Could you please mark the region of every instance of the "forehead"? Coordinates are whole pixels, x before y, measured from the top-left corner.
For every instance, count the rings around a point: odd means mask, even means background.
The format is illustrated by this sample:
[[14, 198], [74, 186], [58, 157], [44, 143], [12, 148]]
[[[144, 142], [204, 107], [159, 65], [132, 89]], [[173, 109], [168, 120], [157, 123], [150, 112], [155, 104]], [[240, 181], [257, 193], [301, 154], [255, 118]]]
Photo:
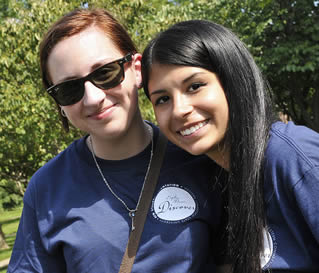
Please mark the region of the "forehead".
[[94, 67], [114, 60], [122, 57], [122, 54], [118, 48], [108, 36], [101, 30], [97, 27], [90, 27], [77, 34], [60, 41], [53, 49], [48, 58], [48, 69], [51, 80], [55, 83], [64, 78], [84, 76], [93, 70]]
[[214, 74], [209, 71], [202, 68], [190, 66], [173, 65], [169, 64], [162, 64], [156, 63], [152, 65], [149, 77], [148, 87], [150, 92], [153, 90], [165, 88], [173, 88], [174, 86], [178, 86], [184, 83], [191, 76], [197, 74]]

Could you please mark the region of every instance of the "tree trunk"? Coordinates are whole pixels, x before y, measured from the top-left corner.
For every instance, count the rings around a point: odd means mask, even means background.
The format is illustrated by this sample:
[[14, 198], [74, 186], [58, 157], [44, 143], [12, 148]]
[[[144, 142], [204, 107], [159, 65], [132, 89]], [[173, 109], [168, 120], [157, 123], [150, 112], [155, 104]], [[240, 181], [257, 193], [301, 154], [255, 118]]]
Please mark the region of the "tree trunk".
[[5, 240], [5, 236], [2, 230], [2, 224], [0, 224], [0, 249], [5, 249], [9, 248], [9, 247], [6, 242]]

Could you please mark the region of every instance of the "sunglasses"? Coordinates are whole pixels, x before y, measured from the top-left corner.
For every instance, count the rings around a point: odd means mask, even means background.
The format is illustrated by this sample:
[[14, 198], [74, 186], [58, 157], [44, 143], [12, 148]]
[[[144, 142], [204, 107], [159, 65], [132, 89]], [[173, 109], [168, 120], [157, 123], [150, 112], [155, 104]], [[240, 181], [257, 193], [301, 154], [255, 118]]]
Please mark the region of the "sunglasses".
[[89, 81], [97, 87], [104, 90], [113, 88], [120, 84], [124, 80], [125, 76], [124, 69], [124, 64], [127, 62], [131, 62], [132, 60], [133, 53], [130, 53], [122, 58], [114, 61], [110, 63], [104, 65], [98, 68], [86, 76], [81, 78], [69, 80], [63, 82], [52, 86], [47, 89], [47, 91], [55, 100], [59, 105], [64, 106], [70, 105], [74, 104], [78, 102], [83, 98], [85, 90], [84, 83], [87, 81]]

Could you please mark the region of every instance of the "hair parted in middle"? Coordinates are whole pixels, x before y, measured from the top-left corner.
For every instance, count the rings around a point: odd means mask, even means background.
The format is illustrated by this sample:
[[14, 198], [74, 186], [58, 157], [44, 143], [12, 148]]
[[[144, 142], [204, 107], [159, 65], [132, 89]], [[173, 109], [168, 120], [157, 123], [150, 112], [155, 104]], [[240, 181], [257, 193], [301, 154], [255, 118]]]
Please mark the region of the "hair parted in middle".
[[204, 20], [191, 20], [178, 23], [159, 34], [151, 41], [143, 52], [142, 63], [142, 75], [145, 94], [149, 97], [148, 83], [153, 64], [159, 64], [198, 67], [208, 70], [216, 74], [223, 88], [229, 108], [229, 117], [228, 126], [224, 143], [230, 147], [230, 167], [227, 187], [228, 197], [228, 239], [229, 253], [234, 262], [233, 273], [261, 272], [260, 254], [263, 248], [263, 230], [265, 223], [263, 196], [263, 168], [264, 152], [267, 145], [270, 126], [274, 120], [270, 89], [263, 77], [252, 56], [244, 44], [232, 31], [218, 24]]
[[[129, 34], [120, 23], [117, 19], [116, 19], [107, 11], [103, 9], [87, 9], [83, 8], [81, 9], [76, 9], [66, 14], [52, 25], [44, 36], [40, 45], [40, 65], [43, 84], [46, 89], [53, 85], [48, 68], [48, 59], [54, 47], [61, 41], [67, 38], [80, 33], [81, 32], [92, 26], [98, 27], [114, 44], [124, 55], [131, 52], [136, 54], [137, 49]], [[66, 117], [61, 116], [60, 112], [60, 108], [58, 105], [58, 111], [63, 124], [63, 128], [67, 131], [69, 130], [69, 125]]]

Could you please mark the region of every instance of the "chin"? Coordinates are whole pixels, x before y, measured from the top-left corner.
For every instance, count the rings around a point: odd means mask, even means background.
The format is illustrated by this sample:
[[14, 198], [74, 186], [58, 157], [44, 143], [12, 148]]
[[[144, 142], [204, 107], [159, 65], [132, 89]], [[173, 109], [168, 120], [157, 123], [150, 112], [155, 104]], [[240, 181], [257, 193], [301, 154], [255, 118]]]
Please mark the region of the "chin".
[[180, 147], [189, 153], [196, 156], [206, 154], [208, 150], [206, 149], [193, 148], [185, 147]]

